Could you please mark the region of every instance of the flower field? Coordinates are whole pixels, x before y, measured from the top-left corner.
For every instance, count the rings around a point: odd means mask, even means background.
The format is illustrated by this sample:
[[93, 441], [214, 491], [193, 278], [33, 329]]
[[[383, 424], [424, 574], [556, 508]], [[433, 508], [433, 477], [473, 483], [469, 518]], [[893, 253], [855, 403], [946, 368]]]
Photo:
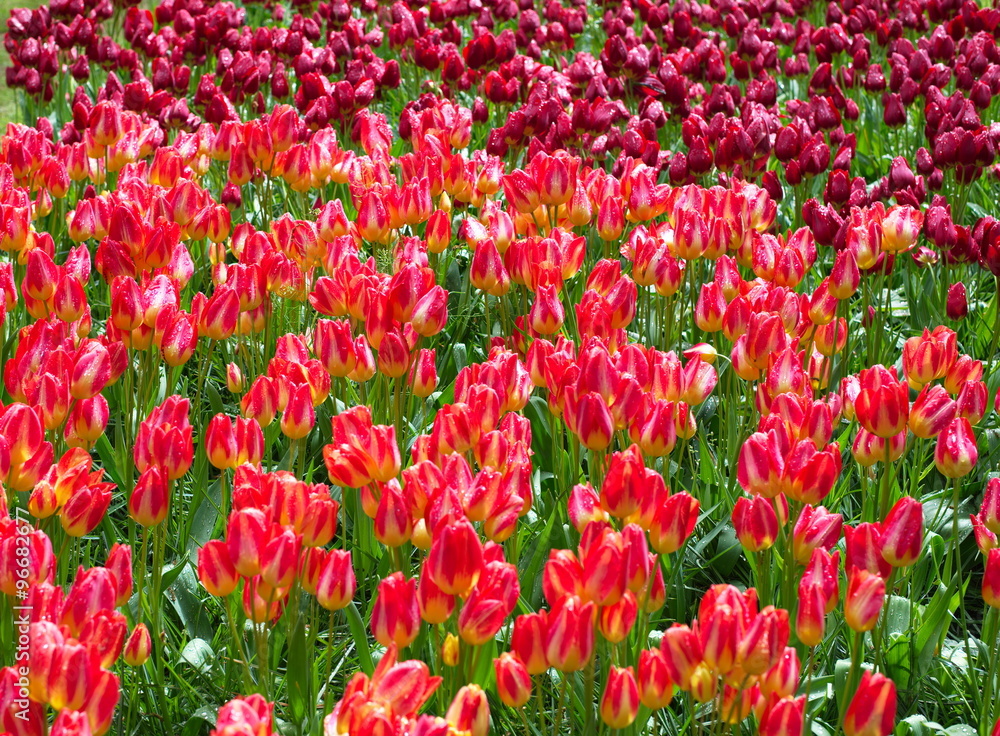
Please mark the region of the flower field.
[[1000, 47], [1000, 10], [957, 0], [678, 0], [460, 0], [273, 2], [57, 0], [8, 14], [6, 85], [17, 102], [0, 140], [0, 733], [16, 736], [427, 736], [661, 734], [699, 736], [1000, 736]]

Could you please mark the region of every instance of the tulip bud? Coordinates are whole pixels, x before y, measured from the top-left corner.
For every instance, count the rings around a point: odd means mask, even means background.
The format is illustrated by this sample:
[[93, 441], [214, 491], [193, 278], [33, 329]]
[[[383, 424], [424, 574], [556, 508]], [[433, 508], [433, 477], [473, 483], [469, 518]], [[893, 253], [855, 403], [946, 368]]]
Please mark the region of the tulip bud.
[[232, 393], [241, 393], [245, 385], [242, 371], [236, 363], [229, 363], [227, 366], [227, 389]]
[[152, 646], [151, 636], [145, 624], [139, 622], [129, 637], [125, 645], [123, 656], [125, 663], [132, 667], [140, 667], [146, 662], [150, 655]]
[[968, 307], [965, 284], [960, 281], [951, 285], [948, 290], [946, 305], [946, 313], [949, 319], [959, 321], [968, 315]]

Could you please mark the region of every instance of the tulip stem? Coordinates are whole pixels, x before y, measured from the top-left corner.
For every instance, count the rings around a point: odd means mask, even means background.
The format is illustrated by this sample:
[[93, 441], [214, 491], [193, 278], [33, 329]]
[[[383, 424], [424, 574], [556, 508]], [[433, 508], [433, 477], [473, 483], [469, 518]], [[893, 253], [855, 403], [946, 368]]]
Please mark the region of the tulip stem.
[[[875, 666], [878, 671], [885, 672], [885, 665], [883, 659], [883, 650], [882, 646], [884, 639], [885, 627], [887, 626], [889, 611], [889, 603], [883, 606], [876, 626], [872, 633], [875, 658]], [[895, 582], [897, 567], [892, 567], [886, 582], [886, 592], [887, 598], [890, 604]]]
[[839, 710], [840, 717], [839, 720], [838, 734], [842, 732], [846, 711], [850, 701], [850, 697], [857, 688], [858, 680], [858, 673], [862, 652], [863, 640], [864, 632], [854, 632], [851, 650], [851, 664], [845, 684], [844, 690], [841, 695], [841, 700]]
[[883, 472], [879, 496], [878, 517], [872, 521], [878, 522], [885, 518], [888, 512], [890, 505], [892, 478], [891, 437], [885, 440], [885, 450]]
[[588, 734], [594, 733], [595, 727], [594, 701], [595, 683], [595, 657], [591, 656], [585, 668], [585, 693], [584, 706], [586, 715], [584, 733]]
[[235, 617], [231, 603], [231, 596], [225, 596], [225, 610], [230, 632], [242, 670], [242, 674], [245, 690], [248, 693], [254, 690], [252, 678], [243, 644], [243, 640], [236, 626]]
[[984, 374], [984, 379], [988, 381], [992, 376], [998, 345], [1000, 345], [1000, 276], [996, 276], [996, 291], [993, 303], [995, 312], [994, 319], [994, 327], [991, 341], [989, 351], [986, 357], [986, 370]]
[[988, 645], [992, 643], [983, 700], [983, 706], [980, 719], [980, 735], [986, 736], [990, 733], [995, 721], [995, 708], [994, 695], [1000, 660], [1000, 631], [998, 627], [1000, 623], [1000, 609], [989, 607], [983, 629], [983, 639]]
[[566, 703], [568, 688], [568, 681], [565, 673], [561, 673], [560, 682], [559, 695], [555, 722], [553, 730], [553, 734], [557, 734], [560, 732]]
[[[152, 600], [150, 608], [150, 615], [152, 627], [152, 638], [154, 654], [154, 679], [159, 695], [159, 702], [167, 704], [163, 675], [166, 664], [165, 660], [161, 613], [162, 574], [164, 561], [165, 533], [165, 525], [162, 521], [153, 530]], [[172, 733], [172, 726], [169, 708], [164, 708], [163, 714], [166, 733]]]
[[953, 506], [953, 512], [951, 542], [948, 555], [946, 558], [944, 575], [942, 581], [946, 584], [950, 583], [952, 576], [952, 571], [953, 567], [957, 567], [956, 573], [961, 577], [961, 561], [959, 558], [959, 541], [958, 537], [959, 531], [959, 481], [956, 477], [952, 482], [953, 488], [952, 498]]
[[325, 670], [323, 682], [324, 693], [323, 712], [324, 718], [330, 711], [330, 682], [332, 674], [333, 656], [333, 646], [335, 618], [335, 612], [331, 610], [329, 614], [329, 622], [325, 652]]

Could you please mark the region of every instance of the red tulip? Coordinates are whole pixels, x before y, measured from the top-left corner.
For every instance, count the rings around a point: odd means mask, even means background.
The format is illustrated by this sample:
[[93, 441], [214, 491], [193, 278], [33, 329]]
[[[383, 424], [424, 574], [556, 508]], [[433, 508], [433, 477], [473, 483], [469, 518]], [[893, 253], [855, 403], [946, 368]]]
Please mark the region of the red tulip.
[[613, 729], [624, 729], [631, 725], [637, 717], [639, 704], [639, 692], [632, 667], [622, 668], [613, 665], [609, 671], [600, 705], [600, 712], [603, 722]]
[[844, 716], [843, 726], [846, 736], [887, 736], [894, 730], [896, 710], [896, 690], [893, 681], [881, 674], [874, 674], [867, 669], [863, 675], [859, 686]]

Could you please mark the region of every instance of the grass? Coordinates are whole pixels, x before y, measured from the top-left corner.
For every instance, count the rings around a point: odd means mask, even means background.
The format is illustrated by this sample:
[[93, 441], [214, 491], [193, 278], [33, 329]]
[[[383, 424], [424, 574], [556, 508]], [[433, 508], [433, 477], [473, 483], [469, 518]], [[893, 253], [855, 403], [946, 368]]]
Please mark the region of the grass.
[[[16, 96], [15, 91], [7, 87], [5, 81], [0, 81], [0, 130], [6, 129], [7, 124], [16, 120], [18, 116]], [[3, 21], [3, 30], [6, 34], [7, 26], [6, 22], [10, 15], [11, 10], [18, 7], [37, 7], [42, 4], [41, 0], [0, 0], [0, 17]], [[5, 48], [0, 48], [0, 65], [5, 69], [9, 65], [10, 60]]]

